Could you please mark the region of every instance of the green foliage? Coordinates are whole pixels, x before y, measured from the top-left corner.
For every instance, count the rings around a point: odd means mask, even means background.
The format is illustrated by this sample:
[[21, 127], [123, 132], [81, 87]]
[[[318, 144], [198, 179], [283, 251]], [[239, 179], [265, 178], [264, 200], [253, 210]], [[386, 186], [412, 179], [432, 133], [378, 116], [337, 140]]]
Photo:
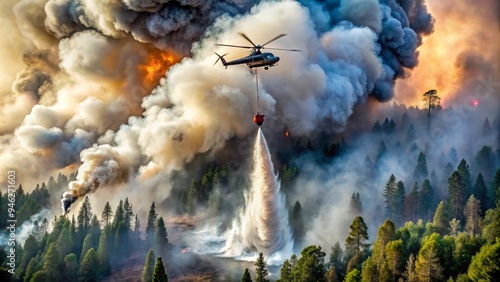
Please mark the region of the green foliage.
[[400, 226], [403, 222], [404, 211], [404, 207], [406, 199], [405, 196], [406, 192], [404, 184], [402, 181], [398, 181], [396, 189], [394, 195], [394, 199], [393, 213], [392, 217], [396, 225]]
[[427, 239], [420, 250], [417, 257], [415, 265], [416, 272], [419, 278], [423, 281], [433, 281], [441, 279], [443, 270], [438, 258], [438, 251], [439, 247], [438, 236], [431, 235]]
[[99, 269], [100, 275], [104, 277], [110, 274], [111, 272], [110, 260], [108, 240], [108, 231], [109, 230], [105, 229], [100, 236], [98, 248], [97, 255], [99, 263]]
[[161, 255], [165, 254], [167, 248], [168, 242], [168, 237], [167, 239], [168, 234], [166, 228], [163, 217], [160, 217], [157, 221], [156, 227], [155, 242], [155, 248], [159, 255]]
[[156, 207], [154, 202], [153, 202], [149, 210], [147, 219], [146, 232], [146, 242], [148, 243], [148, 247], [153, 245], [156, 228], [156, 225], [158, 216], [156, 212]]
[[443, 202], [441, 201], [436, 209], [433, 219], [433, 224], [439, 234], [444, 235], [448, 229], [448, 223], [449, 221], [446, 215], [445, 207]]
[[[245, 268], [244, 275], [243, 273], [242, 280], [240, 281], [245, 282], [252, 282], [252, 281], [248, 268]], [[280, 281], [291, 281], [289, 280], [283, 280], [283, 279]], [[284, 261], [287, 262], [287, 260]]]
[[145, 265], [143, 269], [141, 280], [143, 282], [150, 282], [152, 281], [152, 277], [155, 264], [155, 255], [153, 250], [151, 249], [150, 249], [147, 254], [145, 262]]
[[92, 238], [92, 234], [88, 234], [85, 238], [83, 242], [83, 245], [80, 257], [80, 262], [82, 262], [85, 256], [90, 249], [94, 247], [92, 243], [93, 242]]
[[457, 168], [457, 170], [462, 178], [462, 179], [466, 186], [466, 197], [468, 198], [472, 192], [471, 189], [472, 189], [471, 178], [470, 167], [468, 163], [467, 163], [465, 159], [462, 159]]
[[327, 255], [321, 250], [321, 246], [311, 245], [303, 249], [301, 253], [301, 257], [298, 261], [296, 266], [293, 269], [293, 282], [302, 282], [315, 281], [320, 282], [325, 281], [325, 277], [326, 269], [324, 262], [324, 257]]
[[302, 207], [299, 201], [296, 201], [292, 210], [290, 218], [290, 224], [294, 235], [294, 239], [299, 243], [302, 239], [304, 235], [304, 219]]
[[331, 269], [334, 269], [336, 279], [340, 280], [344, 277], [345, 273], [345, 265], [342, 261], [343, 257], [343, 251], [339, 243], [338, 240], [332, 248], [329, 260], [329, 265]]
[[63, 263], [62, 276], [62, 281], [76, 281], [77, 279], [77, 275], [79, 267], [77, 258], [75, 254], [71, 253], [64, 257]]
[[487, 211], [484, 219], [484, 223], [483, 236], [487, 241], [491, 243], [495, 242], [495, 239], [500, 237], [500, 207], [496, 207], [495, 209], [491, 209]]
[[259, 253], [259, 255], [256, 261], [255, 266], [256, 266], [255, 273], [256, 276], [255, 281], [258, 282], [266, 282], [270, 281], [266, 278], [268, 275], [267, 264], [265, 260], [264, 259], [263, 253]]
[[475, 174], [476, 173], [481, 173], [485, 179], [486, 183], [492, 180], [494, 170], [495, 162], [495, 158], [491, 147], [489, 146], [483, 146], [478, 152], [474, 158], [473, 166]]
[[346, 277], [344, 281], [347, 282], [360, 282], [362, 280], [360, 271], [355, 268], [349, 272]]
[[473, 189], [473, 193], [477, 199], [480, 203], [480, 208], [481, 210], [480, 215], [483, 216], [485, 212], [488, 208], [489, 199], [488, 198], [488, 193], [486, 185], [483, 177], [481, 173], [480, 173], [477, 178]]
[[469, 278], [473, 281], [496, 281], [500, 276], [500, 241], [498, 238], [495, 244], [489, 245], [485, 245], [481, 248], [480, 252], [476, 254], [473, 258], [468, 270], [468, 274]]
[[163, 263], [161, 255], [160, 257], [158, 257], [155, 265], [152, 277], [152, 282], [168, 282], [168, 279]]
[[[493, 179], [489, 193], [490, 205], [489, 203], [488, 208], [492, 208], [496, 205], [497, 208], [500, 208], [500, 169], [498, 169], [495, 174]], [[500, 164], [500, 160], [499, 158], [499, 162]]]
[[55, 245], [55, 243], [51, 243], [46, 253], [43, 258], [43, 266], [42, 270], [45, 274], [47, 281], [60, 281], [61, 279], [61, 275], [60, 271], [62, 267], [62, 260], [60, 255]]
[[416, 222], [418, 220], [419, 202], [419, 189], [418, 184], [415, 180], [413, 188], [406, 198], [404, 208], [406, 221], [412, 221]]
[[383, 195], [385, 199], [385, 205], [386, 203], [385, 209], [387, 218], [392, 219], [393, 217], [394, 212], [395, 208], [394, 206], [395, 202], [394, 199], [397, 186], [397, 182], [395, 177], [392, 173], [387, 182], [383, 191]]
[[91, 205], [88, 196], [86, 196], [79, 211], [77, 218], [77, 230], [80, 238], [83, 240], [87, 234], [90, 229], [91, 225], [92, 217], [93, 217]]
[[109, 227], [110, 224], [112, 219], [113, 213], [112, 209], [109, 203], [110, 202], [106, 202], [101, 217], [101, 219], [103, 227]]
[[428, 171], [426, 158], [425, 154], [421, 151], [419, 154], [416, 166], [414, 172], [414, 176], [417, 180], [426, 178], [428, 175]]
[[480, 202], [473, 196], [475, 195], [471, 195], [467, 202], [467, 203], [464, 209], [464, 214], [466, 218], [466, 225], [465, 230], [473, 237], [477, 235], [480, 231], [480, 222], [481, 216], [480, 218], [481, 209]]
[[289, 260], [287, 259], [286, 258], [282, 265], [280, 272], [280, 277], [278, 281], [281, 282], [289, 282], [293, 281], [293, 268]]
[[31, 259], [26, 268], [26, 270], [23, 281], [30, 281], [34, 274], [35, 273], [42, 269], [43, 265], [42, 266], [40, 255], [37, 255], [37, 256]]
[[97, 254], [93, 248], [90, 248], [86, 253], [80, 265], [80, 267], [78, 273], [78, 281], [85, 282], [96, 282], [100, 280], [99, 277], [99, 261], [97, 255]]
[[450, 212], [451, 218], [455, 218], [463, 221], [463, 208], [465, 204], [466, 198], [465, 199], [466, 193], [466, 186], [459, 172], [455, 171], [450, 177], [449, 182], [448, 194], [447, 205]]
[[368, 228], [362, 217], [360, 216], [355, 218], [350, 226], [349, 236], [346, 239], [346, 257], [352, 257], [355, 253], [359, 252], [368, 246], [366, 242], [368, 239]]
[[419, 193], [419, 210], [421, 215], [424, 220], [430, 220], [432, 213], [433, 208], [434, 192], [430, 182], [428, 178], [423, 181], [422, 187]]

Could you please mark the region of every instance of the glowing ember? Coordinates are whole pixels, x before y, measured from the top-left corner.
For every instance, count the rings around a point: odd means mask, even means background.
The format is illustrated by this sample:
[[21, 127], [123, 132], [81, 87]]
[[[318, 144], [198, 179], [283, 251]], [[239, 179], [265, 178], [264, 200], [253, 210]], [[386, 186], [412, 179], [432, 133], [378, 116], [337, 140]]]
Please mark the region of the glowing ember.
[[286, 137], [289, 137], [289, 134], [288, 129], [285, 133]]

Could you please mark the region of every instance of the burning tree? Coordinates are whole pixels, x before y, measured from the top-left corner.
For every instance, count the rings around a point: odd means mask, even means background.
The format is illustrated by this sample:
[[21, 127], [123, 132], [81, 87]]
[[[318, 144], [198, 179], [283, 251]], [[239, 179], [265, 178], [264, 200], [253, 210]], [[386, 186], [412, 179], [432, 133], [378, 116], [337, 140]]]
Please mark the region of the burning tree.
[[423, 95], [424, 97], [424, 101], [426, 106], [428, 106], [428, 118], [430, 118], [430, 115], [431, 109], [437, 108], [440, 104], [441, 99], [437, 94], [437, 90], [433, 89], [428, 91]]

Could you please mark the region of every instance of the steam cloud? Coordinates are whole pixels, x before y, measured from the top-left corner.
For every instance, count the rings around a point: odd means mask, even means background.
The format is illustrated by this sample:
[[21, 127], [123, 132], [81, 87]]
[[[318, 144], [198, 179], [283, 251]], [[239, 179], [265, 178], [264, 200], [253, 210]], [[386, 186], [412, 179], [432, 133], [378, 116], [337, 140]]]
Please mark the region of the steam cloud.
[[226, 256], [238, 256], [244, 253], [253, 251], [262, 252], [267, 256], [278, 251], [288, 254], [291, 253], [293, 246], [293, 240], [288, 218], [287, 210], [284, 197], [280, 192], [280, 184], [274, 172], [274, 168], [265, 138], [261, 130], [259, 128], [255, 142], [253, 159], [254, 163], [252, 175], [251, 174], [252, 184], [249, 193], [246, 197], [245, 209], [233, 224], [232, 230], [229, 231], [229, 236], [223, 251]]

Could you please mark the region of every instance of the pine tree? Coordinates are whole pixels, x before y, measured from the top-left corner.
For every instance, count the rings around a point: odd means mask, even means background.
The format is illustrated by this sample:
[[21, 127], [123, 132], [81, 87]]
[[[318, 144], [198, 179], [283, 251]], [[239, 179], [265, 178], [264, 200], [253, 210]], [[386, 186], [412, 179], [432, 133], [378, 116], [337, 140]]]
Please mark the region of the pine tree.
[[432, 188], [428, 179], [425, 179], [423, 182], [422, 187], [419, 193], [419, 208], [422, 214], [422, 218], [425, 220], [429, 220], [430, 218], [433, 207], [434, 192]]
[[168, 237], [167, 239], [168, 234], [165, 225], [163, 218], [164, 217], [160, 217], [157, 221], [156, 227], [155, 242], [155, 248], [157, 251], [159, 255], [165, 254], [167, 248], [168, 242]]
[[[36, 255], [38, 256], [32, 258], [28, 264], [27, 268], [26, 269], [24, 277], [24, 281], [31, 281], [32, 278], [34, 274], [42, 269], [43, 265], [42, 266], [40, 255]], [[22, 280], [20, 277], [19, 280]]]
[[411, 221], [415, 222], [418, 220], [419, 202], [419, 189], [418, 184], [415, 180], [414, 185], [412, 190], [406, 198], [405, 201], [405, 205], [404, 207], [405, 211], [405, 215], [406, 221]]
[[325, 277], [326, 269], [324, 263], [324, 257], [327, 255], [321, 250], [321, 246], [312, 245], [303, 249], [301, 253], [301, 257], [298, 261], [296, 266], [293, 269], [293, 273], [294, 281], [310, 281], [325, 282]]
[[123, 201], [121, 199], [115, 211], [113, 219], [111, 226], [111, 234], [116, 234], [117, 230], [122, 222], [124, 222], [125, 214]]
[[106, 203], [103, 210], [101, 218], [103, 226], [104, 227], [109, 227], [110, 224], [112, 219], [113, 213], [110, 205], [109, 202], [106, 202]]
[[335, 245], [332, 247], [330, 256], [329, 260], [329, 264], [330, 268], [334, 268], [335, 276], [337, 279], [342, 280], [340, 279], [344, 276], [345, 270], [345, 266], [342, 262], [343, 255], [343, 251], [341, 247], [339, 242], [337, 241]]
[[462, 159], [458, 166], [457, 170], [462, 178], [462, 179], [466, 186], [465, 198], [468, 198], [472, 193], [471, 175], [470, 170], [469, 164], [464, 160], [466, 159]]
[[480, 202], [481, 213], [479, 214], [484, 217], [484, 213], [487, 209], [487, 204], [489, 200], [488, 197], [488, 193], [486, 185], [484, 181], [484, 179], [481, 173], [480, 173], [477, 178], [474, 186], [473, 193], [475, 196]]
[[386, 207], [385, 206], [386, 213], [386, 217], [391, 219], [393, 218], [394, 210], [394, 205], [395, 201], [394, 201], [397, 185], [395, 176], [392, 173], [391, 175], [385, 186], [383, 196], [385, 197], [385, 201]]
[[425, 154], [421, 151], [419, 154], [416, 167], [415, 168], [414, 173], [414, 177], [418, 180], [420, 180], [425, 178], [428, 176], [428, 172], [426, 158]]
[[476, 155], [474, 159], [473, 166], [475, 174], [476, 173], [482, 173], [483, 177], [484, 177], [486, 182], [490, 182], [493, 175], [493, 171], [495, 164], [495, 158], [493, 154], [492, 148], [489, 146], [483, 146], [479, 152]]
[[109, 248], [108, 243], [108, 231], [109, 230], [105, 229], [100, 236], [97, 254], [97, 256], [99, 264], [99, 273], [104, 277], [110, 274], [111, 267], [110, 264]]
[[71, 253], [64, 257], [62, 273], [62, 281], [76, 281], [79, 267], [77, 258], [75, 254]]
[[[248, 268], [245, 268], [245, 270], [241, 281], [244, 282], [252, 282], [252, 281]], [[286, 280], [280, 279], [283, 281], [289, 281], [291, 280]], [[286, 259], [284, 265], [284, 266], [287, 261]]]
[[434, 89], [428, 91], [423, 95], [424, 97], [423, 99], [425, 103], [428, 107], [428, 118], [430, 121], [430, 117], [431, 109], [433, 109], [438, 108], [440, 103], [441, 99], [437, 94], [437, 91]]
[[291, 223], [291, 225], [295, 240], [299, 242], [302, 240], [304, 233], [304, 221], [302, 207], [299, 201], [296, 201], [292, 210], [290, 219]]
[[124, 208], [124, 218], [126, 226], [129, 229], [131, 229], [131, 225], [132, 221], [134, 215], [132, 205], [128, 202], [128, 196], [125, 200], [123, 208]]
[[362, 281], [361, 274], [358, 269], [355, 268], [349, 272], [346, 277], [344, 281], [345, 282], [358, 282]]
[[374, 124], [372, 128], [372, 132], [375, 133], [376, 133], [380, 132], [382, 128], [379, 121], [377, 120]]
[[88, 196], [86, 196], [79, 211], [77, 218], [77, 228], [80, 240], [83, 240], [87, 234], [90, 229], [91, 225], [92, 217], [93, 217], [91, 205]]
[[439, 262], [437, 252], [438, 247], [437, 242], [433, 240], [429, 240], [420, 250], [417, 257], [416, 262], [416, 271], [419, 281], [423, 281], [427, 282], [436, 281], [442, 278], [443, 269]]
[[375, 160], [375, 164], [377, 167], [380, 163], [382, 159], [385, 155], [387, 151], [386, 145], [384, 141], [381, 141], [379, 145], [378, 151]]
[[150, 247], [151, 246], [152, 246], [154, 241], [154, 237], [156, 229], [156, 225], [158, 216], [156, 212], [156, 210], [155, 203], [153, 202], [150, 208], [147, 219], [146, 232], [146, 241]]
[[345, 243], [346, 247], [346, 257], [352, 257], [355, 253], [359, 252], [369, 245], [364, 242], [369, 239], [367, 230], [368, 228], [362, 217], [360, 216], [355, 218], [350, 226], [350, 231]]
[[415, 267], [415, 259], [413, 254], [410, 254], [409, 258], [404, 275], [408, 282], [418, 282], [418, 278]]
[[162, 258], [161, 256], [157, 258], [156, 265], [155, 265], [152, 277], [152, 282], [168, 282], [168, 278], [163, 264]]
[[411, 142], [415, 139], [416, 135], [416, 132], [413, 124], [410, 124], [410, 125], [407, 132], [406, 137], [406, 143], [410, 143]]
[[457, 236], [460, 231], [460, 229], [461, 225], [460, 220], [458, 220], [454, 218], [449, 222], [450, 230], [450, 235], [455, 236]]
[[443, 201], [441, 201], [436, 209], [433, 220], [433, 224], [440, 234], [445, 234], [445, 232], [448, 228], [448, 221], [449, 221], [446, 216], [445, 207]]
[[402, 278], [402, 276], [404, 269], [404, 260], [405, 252], [403, 244], [401, 239], [387, 242], [384, 250], [385, 258], [380, 273], [380, 281], [397, 281]]
[[475, 195], [471, 195], [467, 202], [467, 203], [464, 210], [464, 214], [466, 218], [466, 231], [469, 232], [471, 237], [473, 237], [479, 233], [479, 226], [481, 217], [480, 216], [481, 209], [479, 200], [478, 200], [473, 196]]
[[449, 187], [448, 192], [449, 190], [448, 201], [448, 209], [450, 210], [450, 214], [452, 218], [456, 218], [462, 221], [463, 217], [462, 209], [465, 204], [465, 192], [466, 186], [462, 179], [462, 178], [459, 172], [455, 171], [451, 176], [449, 180]]
[[47, 280], [48, 281], [60, 281], [61, 277], [60, 269], [61, 269], [62, 264], [62, 260], [58, 251], [56, 247], [55, 243], [51, 243], [46, 253], [43, 258], [43, 266], [42, 270], [44, 273]]
[[141, 235], [140, 226], [140, 221], [136, 213], [135, 217], [134, 226], [134, 233], [135, 233], [137, 238], [140, 239]]
[[258, 282], [266, 282], [270, 281], [266, 278], [268, 275], [267, 264], [265, 260], [264, 259], [263, 253], [259, 253], [259, 255], [257, 259], [255, 264], [256, 268], [255, 273], [256, 276], [255, 281]]
[[28, 265], [32, 258], [36, 257], [37, 254], [39, 250], [39, 246], [38, 242], [33, 235], [29, 235], [25, 241], [24, 246], [24, 253], [21, 260], [17, 270], [16, 271], [16, 276], [20, 278], [23, 278]]
[[491, 245], [490, 244], [486, 244], [481, 247], [481, 249], [473, 258], [467, 272], [469, 277], [473, 281], [497, 281], [500, 276], [500, 240], [497, 239], [496, 243]]
[[71, 253], [72, 248], [72, 244], [73, 244], [69, 229], [68, 227], [64, 227], [61, 231], [57, 240], [56, 243], [57, 248], [61, 257], [64, 257], [70, 253]]
[[396, 189], [394, 195], [394, 204], [393, 215], [394, 221], [398, 226], [403, 224], [403, 220], [404, 213], [405, 199], [406, 201], [405, 196], [406, 192], [404, 184], [402, 181], [398, 181]]
[[155, 255], [153, 250], [151, 249], [150, 249], [147, 254], [144, 269], [143, 267], [142, 278], [141, 282], [150, 282], [152, 281], [152, 277], [155, 264]]
[[87, 251], [80, 265], [80, 267], [78, 273], [78, 281], [83, 282], [96, 282], [100, 280], [99, 277], [99, 263], [98, 259], [97, 254], [93, 248], [92, 248]]
[[83, 242], [82, 249], [80, 257], [80, 262], [82, 262], [89, 249], [93, 248], [93, 244], [92, 243], [93, 239], [92, 238], [92, 234], [89, 233], [85, 238]]
[[[489, 203], [487, 207], [488, 209], [494, 207], [496, 203], [500, 201], [500, 169], [498, 169], [495, 174], [493, 178], [493, 179], [489, 193]], [[499, 161], [499, 166], [500, 164], [500, 159]]]

